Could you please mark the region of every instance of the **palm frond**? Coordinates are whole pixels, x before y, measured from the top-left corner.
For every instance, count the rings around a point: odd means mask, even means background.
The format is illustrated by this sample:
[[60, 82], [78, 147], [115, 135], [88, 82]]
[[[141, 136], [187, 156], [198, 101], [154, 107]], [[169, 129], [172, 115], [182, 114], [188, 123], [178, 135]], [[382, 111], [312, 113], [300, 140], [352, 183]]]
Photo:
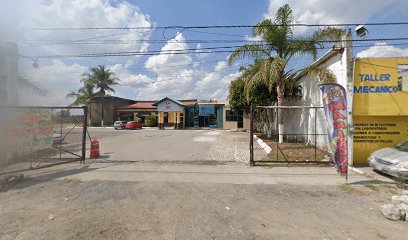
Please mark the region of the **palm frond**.
[[285, 59], [289, 61], [293, 56], [300, 55], [308, 55], [312, 56], [314, 60], [315, 60], [317, 56], [318, 50], [316, 43], [312, 38], [299, 38], [291, 41], [288, 46], [285, 52], [284, 57]]
[[314, 32], [314, 33], [311, 38], [311, 41], [315, 42], [316, 45], [320, 46], [324, 46], [324, 43], [321, 41], [340, 41], [342, 37], [345, 33], [345, 30], [331, 27], [327, 27]]
[[318, 82], [321, 83], [333, 83], [337, 82], [337, 79], [333, 72], [329, 69], [323, 66], [312, 66], [305, 69], [303, 70], [309, 75], [311, 75], [317, 77]]
[[292, 25], [294, 21], [293, 12], [289, 5], [290, 4], [286, 4], [284, 5], [278, 9], [275, 18], [275, 24], [281, 27], [286, 35], [291, 36], [293, 35], [292, 26]]
[[247, 44], [249, 45], [244, 45], [238, 48], [230, 55], [229, 60], [229, 64], [231, 64], [237, 60], [239, 59], [248, 58], [253, 58], [257, 59], [268, 54], [265, 50], [261, 44], [251, 44], [253, 45]]
[[275, 83], [278, 85], [284, 86], [285, 82], [284, 76], [285, 72], [285, 67], [286, 69], [287, 62], [285, 59], [281, 58], [275, 58], [270, 64], [270, 77], [269, 84], [270, 92], [273, 85]]

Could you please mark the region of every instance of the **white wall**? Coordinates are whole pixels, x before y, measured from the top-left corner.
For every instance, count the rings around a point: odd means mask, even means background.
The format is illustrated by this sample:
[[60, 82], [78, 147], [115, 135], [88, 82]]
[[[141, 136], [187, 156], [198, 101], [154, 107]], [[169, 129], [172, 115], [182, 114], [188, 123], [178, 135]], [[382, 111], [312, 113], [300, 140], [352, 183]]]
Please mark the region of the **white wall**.
[[[284, 110], [283, 120], [284, 118], [284, 134], [327, 134], [327, 123], [323, 109], [317, 109], [316, 113], [314, 109], [294, 109], [292, 110]], [[303, 93], [302, 100], [298, 101], [287, 102], [287, 105], [292, 106], [322, 106], [321, 91], [318, 85], [319, 84], [316, 77], [307, 75], [304, 76], [301, 84]], [[331, 70], [336, 77], [338, 83], [347, 89], [347, 50], [342, 53], [338, 53], [331, 57], [321, 64]], [[304, 136], [303, 140], [308, 144], [315, 145], [315, 140], [318, 147], [324, 149], [327, 147], [327, 136], [316, 136], [310, 135], [308, 136]], [[287, 136], [285, 138], [294, 140], [294, 136]], [[297, 136], [298, 141], [302, 136]], [[315, 133], [315, 122], [317, 127]]]

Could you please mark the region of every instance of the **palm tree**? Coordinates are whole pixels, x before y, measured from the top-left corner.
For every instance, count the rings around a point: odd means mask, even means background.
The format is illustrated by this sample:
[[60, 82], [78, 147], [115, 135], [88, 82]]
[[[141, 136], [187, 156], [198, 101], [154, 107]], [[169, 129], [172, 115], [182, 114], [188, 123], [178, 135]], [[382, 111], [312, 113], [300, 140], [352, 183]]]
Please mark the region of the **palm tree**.
[[[260, 83], [268, 86], [270, 94], [274, 90], [276, 94], [278, 106], [282, 106], [285, 98], [285, 91], [291, 90], [293, 85], [297, 83], [299, 79], [301, 71], [306, 71], [312, 74], [317, 72], [322, 73], [325, 71], [316, 70], [316, 67], [296, 70], [292, 69], [287, 69], [290, 62], [294, 56], [305, 55], [310, 55], [316, 59], [319, 48], [323, 47], [323, 41], [332, 40], [340, 40], [342, 35], [344, 34], [344, 30], [329, 27], [315, 32], [310, 37], [300, 37], [294, 38], [293, 29], [294, 20], [292, 11], [287, 3], [278, 9], [274, 20], [266, 19], [260, 22], [254, 27], [253, 32], [254, 37], [262, 39], [252, 44], [244, 45], [236, 49], [229, 57], [229, 63], [231, 64], [239, 59], [246, 58], [251, 58], [256, 60], [255, 62], [257, 70], [246, 84], [255, 86]], [[281, 110], [278, 108], [278, 122], [279, 142], [283, 142], [283, 120]]]
[[111, 92], [115, 93], [115, 91], [112, 87], [113, 85], [117, 85], [119, 80], [115, 75], [113, 72], [111, 72], [109, 68], [105, 68], [105, 66], [101, 65], [97, 66], [99, 67], [94, 67], [90, 68], [90, 72], [88, 73], [84, 73], [80, 76], [82, 76], [82, 80], [81, 81], [85, 83], [93, 86], [97, 89], [99, 89], [98, 93], [101, 98], [101, 126], [105, 125], [104, 124], [104, 97], [106, 96], [106, 92]]
[[75, 97], [75, 101], [70, 105], [73, 106], [84, 105], [88, 106], [89, 110], [89, 123], [90, 125], [91, 113], [91, 108], [90, 103], [94, 98], [98, 96], [98, 93], [95, 93], [94, 90], [94, 86], [90, 84], [84, 83], [84, 86], [80, 88], [77, 92], [71, 92], [67, 94], [67, 97]]

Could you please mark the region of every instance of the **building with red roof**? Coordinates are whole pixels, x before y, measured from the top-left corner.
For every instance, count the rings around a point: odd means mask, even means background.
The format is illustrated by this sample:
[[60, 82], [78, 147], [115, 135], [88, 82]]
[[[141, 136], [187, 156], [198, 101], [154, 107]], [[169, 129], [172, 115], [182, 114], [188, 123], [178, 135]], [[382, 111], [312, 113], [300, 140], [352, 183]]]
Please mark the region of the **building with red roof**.
[[[160, 100], [145, 100], [137, 101], [115, 97], [105, 97], [104, 102], [104, 121], [106, 125], [111, 125], [115, 121], [139, 121], [147, 126], [156, 126], [162, 129], [170, 127], [177, 129], [205, 127], [214, 128], [224, 128], [229, 129], [245, 127], [246, 120], [242, 113], [237, 115], [228, 106], [228, 104], [216, 101], [206, 102], [200, 102], [196, 99], [175, 100], [167, 97]], [[90, 117], [93, 124], [100, 122], [101, 115], [96, 113], [101, 112], [101, 106], [100, 102], [97, 98], [92, 104], [91, 109], [92, 113]]]

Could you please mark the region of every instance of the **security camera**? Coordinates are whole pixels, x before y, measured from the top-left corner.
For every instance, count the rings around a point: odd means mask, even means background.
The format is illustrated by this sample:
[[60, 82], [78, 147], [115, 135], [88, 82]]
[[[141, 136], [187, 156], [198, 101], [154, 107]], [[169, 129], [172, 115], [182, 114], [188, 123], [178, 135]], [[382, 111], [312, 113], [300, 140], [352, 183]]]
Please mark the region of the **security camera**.
[[365, 27], [364, 25], [358, 25], [355, 29], [356, 33], [358, 37], [363, 39], [367, 36], [369, 32], [368, 31]]

